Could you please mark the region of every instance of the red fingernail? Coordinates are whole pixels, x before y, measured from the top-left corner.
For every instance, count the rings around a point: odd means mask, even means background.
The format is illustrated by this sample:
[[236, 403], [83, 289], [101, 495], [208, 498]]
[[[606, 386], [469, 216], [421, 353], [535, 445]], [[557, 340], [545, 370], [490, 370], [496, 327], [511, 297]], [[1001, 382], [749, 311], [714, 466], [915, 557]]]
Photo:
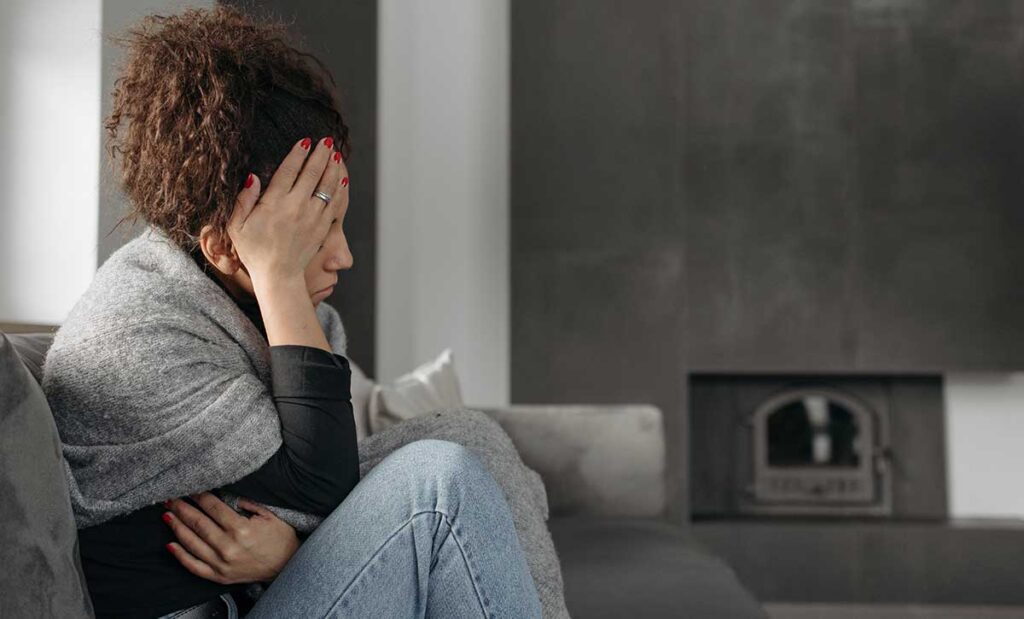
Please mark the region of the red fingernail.
[[169, 543], [165, 545], [165, 547], [169, 553], [170, 551], [172, 554], [174, 550], [173, 545], [172, 543]]
[[301, 143], [301, 147], [308, 150], [310, 147], [311, 143], [311, 139], [307, 137], [303, 139]]
[[170, 524], [172, 520], [172, 515], [168, 512], [164, 512], [166, 513], [162, 514], [162, 518], [165, 523]]
[[341, 161], [341, 153], [339, 152], [335, 152], [333, 156], [333, 158], [336, 163]]
[[349, 179], [348, 177], [344, 177], [341, 182], [341, 183], [343, 187], [347, 187], [349, 183]]
[[332, 137], [328, 137], [324, 139], [324, 145], [330, 149], [333, 145], [333, 139]]
[[244, 187], [247, 188], [251, 187], [253, 183], [253, 176], [250, 172], [247, 177], [245, 182]]

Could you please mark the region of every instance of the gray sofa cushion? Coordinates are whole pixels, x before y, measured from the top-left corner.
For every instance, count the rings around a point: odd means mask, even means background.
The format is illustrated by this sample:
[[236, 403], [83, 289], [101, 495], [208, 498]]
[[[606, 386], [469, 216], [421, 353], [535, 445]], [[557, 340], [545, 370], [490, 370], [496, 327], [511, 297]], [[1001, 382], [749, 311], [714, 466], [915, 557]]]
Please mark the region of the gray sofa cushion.
[[598, 515], [602, 516], [657, 517], [662, 516], [666, 503], [665, 442], [661, 411], [653, 405], [518, 405], [478, 408], [494, 418], [512, 439], [524, 462], [540, 474], [547, 489], [551, 514], [557, 516]]
[[564, 517], [550, 519], [549, 525], [562, 565], [567, 606], [572, 616], [589, 619], [635, 618], [766, 619], [764, 611], [727, 565], [702, 550], [680, 529], [664, 521], [645, 519]]
[[31, 373], [37, 382], [41, 384], [42, 378], [43, 366], [48, 349], [52, 343], [53, 333], [29, 333], [27, 334], [7, 334], [7, 338], [13, 345], [21, 360]]
[[0, 333], [0, 498], [0, 617], [51, 617], [72, 618], [93, 617], [93, 609], [87, 592], [79, 558], [77, 532], [73, 518], [57, 429], [42, 390], [5, 334]]

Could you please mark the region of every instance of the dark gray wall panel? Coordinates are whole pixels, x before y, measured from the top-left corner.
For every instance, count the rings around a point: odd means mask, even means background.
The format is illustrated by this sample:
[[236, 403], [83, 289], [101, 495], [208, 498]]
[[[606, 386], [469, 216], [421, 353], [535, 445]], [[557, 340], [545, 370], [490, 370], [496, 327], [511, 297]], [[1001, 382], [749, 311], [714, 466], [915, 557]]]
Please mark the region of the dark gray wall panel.
[[1024, 23], [1024, 4], [1015, 1], [957, 2], [925, 2], [919, 9], [858, 25], [855, 61], [858, 69], [853, 91], [856, 133], [859, 146], [857, 173], [861, 196], [864, 295], [861, 313], [860, 367], [930, 367], [956, 369], [1020, 369], [1024, 364], [1024, 247], [1019, 238], [1024, 229], [1024, 175], [1024, 48], [1018, 32]]
[[[513, 320], [512, 390], [515, 403], [650, 403], [659, 406], [665, 414], [666, 433], [670, 437], [686, 436], [685, 416], [680, 414], [685, 401], [685, 381], [675, 380], [681, 371], [678, 352], [684, 346], [678, 315], [683, 307], [682, 255], [679, 249], [652, 250], [632, 251], [591, 249], [565, 250], [527, 250], [516, 254], [512, 283], [514, 291], [511, 314], [532, 320]], [[684, 488], [685, 454], [680, 440], [670, 440], [666, 451], [672, 477], [669, 495]], [[682, 519], [682, 496], [669, 496], [669, 511]], [[543, 330], [530, 326], [543, 323]]]
[[1024, 368], [1024, 246], [1015, 239], [1022, 232], [1020, 168], [1024, 138], [1024, 51], [1016, 33], [1024, 20], [1024, 4], [1013, 2], [801, 2], [733, 0], [688, 2], [686, 90], [684, 156], [686, 210], [687, 279], [693, 304], [689, 311], [690, 365], [699, 369], [740, 370], [933, 371]]
[[665, 244], [677, 246], [682, 225], [677, 168], [679, 142], [677, 109], [681, 102], [680, 82], [672, 77], [680, 72], [682, 61], [677, 2], [643, 2], [574, 0], [555, 2], [513, 2], [511, 6], [512, 48], [511, 155], [512, 251], [530, 248], [643, 248]]
[[733, 1], [688, 2], [687, 22], [686, 105], [677, 111], [685, 120], [685, 155], [681, 163], [689, 226], [678, 242], [687, 249], [690, 308], [686, 330], [694, 336], [687, 354], [690, 365], [707, 369], [848, 367], [855, 360], [858, 323], [856, 309], [859, 287], [856, 240], [849, 232], [857, 220], [855, 186], [848, 172], [857, 154], [849, 129], [848, 88], [854, 71], [848, 57], [851, 44], [845, 3]]
[[948, 457], [946, 453], [946, 427], [944, 411], [945, 405], [941, 377], [902, 377], [889, 381], [887, 395], [893, 415], [890, 426], [893, 444], [908, 446], [893, 456], [893, 508], [895, 513], [915, 518], [927, 519], [941, 518], [949, 515], [948, 480]]
[[680, 81], [668, 78], [680, 72], [679, 8], [676, 2], [603, 2], [577, 1], [511, 3], [512, 52], [511, 152], [511, 397], [515, 403], [544, 402], [601, 403], [646, 402], [659, 405], [667, 417], [669, 470], [679, 478], [670, 483], [669, 512], [681, 521], [685, 516], [685, 440], [685, 383], [681, 360], [684, 301], [684, 251], [678, 242], [684, 225], [678, 174]]

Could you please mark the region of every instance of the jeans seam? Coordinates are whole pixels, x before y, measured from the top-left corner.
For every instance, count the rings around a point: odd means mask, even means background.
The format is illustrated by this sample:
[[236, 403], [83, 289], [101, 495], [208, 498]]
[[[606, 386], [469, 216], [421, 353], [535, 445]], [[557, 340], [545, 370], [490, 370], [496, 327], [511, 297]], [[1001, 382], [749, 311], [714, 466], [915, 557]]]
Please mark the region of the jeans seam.
[[334, 602], [328, 609], [322, 619], [326, 619], [337, 607], [340, 602], [349, 592], [357, 581], [361, 578], [368, 568], [378, 557], [386, 546], [400, 533], [409, 526], [416, 517], [425, 514], [440, 514], [449, 528], [470, 574], [474, 590], [484, 616], [488, 618], [490, 614], [483, 602], [483, 594], [473, 575], [473, 571], [462, 543], [447, 513], [436, 509], [418, 511], [412, 514], [409, 519], [394, 531], [380, 546], [358, 571], [349, 584], [338, 596]]
[[448, 514], [438, 511], [442, 516], [448, 526], [451, 533], [460, 551], [464, 563], [469, 571], [474, 590], [481, 608], [482, 613], [484, 617], [489, 617], [490, 614], [484, 601], [486, 596], [483, 592], [481, 587], [475, 577], [475, 573], [463, 544], [459, 537], [453, 523], [449, 518]]

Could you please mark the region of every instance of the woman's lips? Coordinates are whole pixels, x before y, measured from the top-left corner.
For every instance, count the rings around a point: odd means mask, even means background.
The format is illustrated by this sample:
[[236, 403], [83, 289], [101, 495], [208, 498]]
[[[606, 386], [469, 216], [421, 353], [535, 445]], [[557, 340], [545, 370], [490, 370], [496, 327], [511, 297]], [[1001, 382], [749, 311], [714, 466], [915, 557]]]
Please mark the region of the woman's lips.
[[330, 296], [333, 293], [334, 285], [331, 285], [314, 293], [312, 297], [321, 297], [325, 298]]

